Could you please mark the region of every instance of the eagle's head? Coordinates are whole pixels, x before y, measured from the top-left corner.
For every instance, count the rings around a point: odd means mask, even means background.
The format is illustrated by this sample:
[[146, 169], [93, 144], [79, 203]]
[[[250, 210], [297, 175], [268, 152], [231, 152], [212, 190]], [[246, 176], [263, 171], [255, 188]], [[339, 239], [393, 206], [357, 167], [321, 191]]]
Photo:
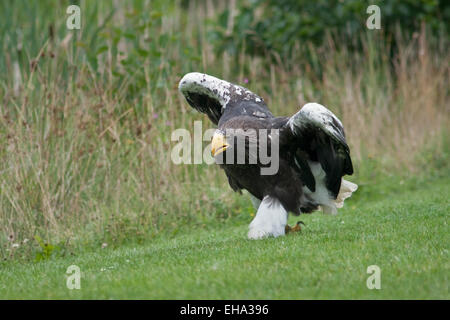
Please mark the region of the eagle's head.
[[[252, 128], [243, 129], [243, 128], [226, 127], [226, 129], [222, 128], [216, 130], [212, 138], [211, 145], [211, 153], [217, 164], [256, 164], [258, 160], [259, 149], [263, 143], [265, 147], [270, 147], [270, 138], [267, 138], [268, 135], [259, 130]], [[264, 141], [262, 141], [261, 137], [262, 133], [266, 135]]]

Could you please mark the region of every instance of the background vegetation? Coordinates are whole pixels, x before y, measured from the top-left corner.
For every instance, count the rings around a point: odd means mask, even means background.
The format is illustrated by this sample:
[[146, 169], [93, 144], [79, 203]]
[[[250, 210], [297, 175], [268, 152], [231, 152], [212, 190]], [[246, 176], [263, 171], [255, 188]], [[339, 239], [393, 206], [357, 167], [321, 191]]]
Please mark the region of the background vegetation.
[[[233, 5], [226, 9], [220, 14], [218, 22], [211, 34], [213, 39], [217, 35], [218, 44], [217, 48], [232, 53], [236, 53], [243, 49], [248, 53], [255, 55], [271, 54], [275, 57], [288, 58], [299, 53], [305, 43], [311, 42], [318, 46], [322, 45], [326, 37], [331, 35], [340, 41], [336, 44], [339, 48], [343, 47], [361, 51], [362, 44], [361, 35], [366, 33], [366, 20], [373, 11], [367, 12], [369, 5], [377, 5], [382, 8], [382, 36], [392, 49], [398, 49], [396, 33], [400, 32], [409, 38], [420, 29], [421, 24], [425, 24], [435, 33], [445, 33], [449, 32], [450, 6], [447, 2], [430, 0], [408, 1], [384, 0], [386, 1], [334, 0], [329, 1], [321, 0], [312, 2], [304, 0], [297, 1], [287, 0], [255, 0], [247, 2], [241, 2], [238, 10]], [[309, 56], [303, 56], [303, 60]]]
[[150, 242], [161, 234], [172, 235], [184, 229], [192, 230], [225, 223], [247, 224], [254, 212], [248, 199], [232, 193], [224, 176], [216, 166], [198, 165], [174, 165], [170, 160], [170, 133], [177, 128], [193, 129], [193, 121], [202, 119], [204, 129], [212, 126], [205, 117], [193, 111], [177, 92], [178, 81], [186, 72], [194, 71], [205, 72], [248, 87], [263, 97], [275, 115], [291, 115], [307, 102], [316, 101], [328, 106], [344, 123], [356, 170], [355, 176], [349, 179], [362, 186], [353, 201], [381, 199], [410, 186], [414, 189], [426, 180], [449, 176], [449, 69], [448, 32], [449, 8], [443, 1], [381, 2], [382, 30], [365, 30], [366, 3], [358, 1], [319, 1], [313, 6], [305, 1], [241, 1], [78, 1], [82, 13], [81, 30], [67, 30], [66, 25], [68, 1], [7, 1], [0, 1], [0, 140], [0, 251], [4, 260], [39, 260], [75, 254], [82, 248], [114, 247], [128, 243]]

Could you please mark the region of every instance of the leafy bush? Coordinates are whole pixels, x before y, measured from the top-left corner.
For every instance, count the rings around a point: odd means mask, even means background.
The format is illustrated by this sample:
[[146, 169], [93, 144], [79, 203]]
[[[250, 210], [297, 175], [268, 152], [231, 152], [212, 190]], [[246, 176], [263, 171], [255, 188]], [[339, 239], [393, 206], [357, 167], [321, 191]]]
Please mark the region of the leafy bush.
[[210, 34], [210, 38], [216, 45], [217, 51], [226, 51], [234, 55], [242, 50], [253, 55], [262, 55], [275, 52], [282, 57], [289, 57], [293, 51], [306, 42], [311, 42], [317, 45], [322, 43], [328, 32], [336, 37], [340, 43], [347, 45], [355, 43], [362, 32], [366, 31], [366, 21], [369, 16], [366, 12], [368, 5], [377, 4], [381, 10], [381, 28], [387, 39], [392, 39], [398, 24], [403, 32], [410, 34], [418, 30], [423, 22], [435, 32], [439, 30], [449, 31], [450, 9], [449, 2], [441, 0], [398, 1], [394, 0], [374, 1], [367, 2], [358, 0], [320, 0], [316, 1], [298, 0], [255, 0], [247, 2], [242, 2], [235, 17], [232, 30], [227, 30], [230, 10], [225, 10], [214, 24], [219, 25]]

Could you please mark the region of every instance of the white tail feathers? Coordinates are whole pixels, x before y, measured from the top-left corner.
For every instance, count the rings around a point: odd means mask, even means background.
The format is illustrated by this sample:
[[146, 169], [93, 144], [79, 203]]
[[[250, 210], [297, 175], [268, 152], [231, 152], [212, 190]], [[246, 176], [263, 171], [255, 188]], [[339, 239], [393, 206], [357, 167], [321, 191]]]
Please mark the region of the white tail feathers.
[[342, 179], [339, 193], [336, 199], [325, 205], [326, 204], [321, 204], [321, 206], [320, 206], [322, 210], [325, 214], [330, 214], [335, 215], [338, 213], [337, 208], [342, 208], [344, 203], [344, 200], [348, 198], [352, 195], [352, 193], [356, 191], [358, 187], [357, 185], [349, 181]]
[[352, 193], [356, 191], [358, 187], [357, 185], [349, 181], [342, 179], [340, 190], [338, 195], [335, 201], [335, 204], [337, 208], [342, 208], [344, 203], [344, 200], [348, 198], [352, 195]]

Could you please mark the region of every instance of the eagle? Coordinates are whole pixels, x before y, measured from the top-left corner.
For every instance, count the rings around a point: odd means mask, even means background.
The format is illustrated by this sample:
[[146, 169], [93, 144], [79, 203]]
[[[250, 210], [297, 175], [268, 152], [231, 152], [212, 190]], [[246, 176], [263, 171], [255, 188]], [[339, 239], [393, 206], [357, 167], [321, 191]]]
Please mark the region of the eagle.
[[[307, 103], [291, 117], [275, 117], [270, 111], [262, 98], [246, 88], [204, 73], [192, 72], [183, 76], [177, 87], [190, 106], [207, 116], [217, 127], [211, 142], [211, 153], [215, 161], [224, 171], [233, 190], [242, 193], [242, 189], [248, 191], [257, 214], [249, 225], [248, 239], [257, 239], [282, 236], [289, 232], [301, 230], [299, 222], [294, 228], [287, 225], [288, 213], [298, 215], [320, 210], [327, 214], [337, 214], [337, 208], [341, 208], [345, 199], [356, 191], [358, 185], [343, 179], [343, 175], [353, 175], [353, 166], [342, 123], [330, 110], [318, 103]], [[276, 159], [277, 165], [274, 170], [269, 170]], [[263, 148], [267, 156], [263, 156]], [[269, 156], [270, 163], [266, 162]]]

